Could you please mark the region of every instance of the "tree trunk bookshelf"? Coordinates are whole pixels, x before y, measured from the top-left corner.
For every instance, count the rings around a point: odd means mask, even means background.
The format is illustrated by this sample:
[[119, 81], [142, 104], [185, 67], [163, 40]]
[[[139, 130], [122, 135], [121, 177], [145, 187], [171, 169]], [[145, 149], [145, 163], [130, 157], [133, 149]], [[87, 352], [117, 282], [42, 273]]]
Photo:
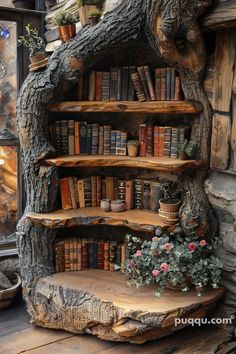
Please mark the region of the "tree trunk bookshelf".
[[[184, 326], [175, 326], [175, 318], [180, 317], [202, 317], [212, 308], [223, 293], [222, 289], [207, 290], [200, 299], [194, 292], [183, 293], [169, 290], [159, 299], [154, 298], [154, 288], [151, 286], [138, 289], [129, 288], [123, 274], [116, 272], [108, 272], [101, 270], [55, 273], [54, 254], [54, 241], [56, 229], [76, 229], [82, 225], [87, 227], [99, 225], [122, 227], [139, 232], [146, 232], [153, 235], [157, 226], [164, 226], [157, 213], [133, 210], [116, 213], [111, 212], [107, 213], [96, 207], [65, 210], [60, 209], [58, 201], [58, 190], [60, 173], [71, 170], [75, 171], [97, 169], [107, 169], [119, 171], [144, 171], [157, 175], [161, 173], [178, 176], [183, 189], [182, 207], [180, 214], [180, 222], [184, 233], [188, 235], [188, 229], [181, 221], [187, 210], [192, 210], [199, 215], [199, 224], [196, 231], [199, 237], [207, 237], [217, 233], [217, 224], [210, 207], [203, 188], [203, 182], [207, 172], [209, 157], [209, 141], [211, 121], [211, 110], [201, 84], [201, 77], [204, 70], [205, 56], [203, 41], [197, 23], [197, 16], [203, 12], [208, 2], [192, 1], [185, 5], [185, 12], [177, 12], [172, 26], [182, 35], [182, 28], [186, 34], [184, 38], [185, 50], [180, 49], [164, 25], [176, 2], [149, 0], [126, 0], [115, 10], [107, 14], [101, 22], [93, 28], [85, 27], [77, 34], [76, 38], [62, 45], [52, 56], [46, 69], [30, 74], [23, 85], [19, 94], [17, 119], [19, 139], [21, 143], [26, 191], [26, 205], [25, 212], [18, 225], [17, 238], [25, 299], [33, 323], [40, 326], [52, 328], [65, 329], [75, 333], [90, 333], [107, 340], [124, 341], [135, 343], [143, 343], [147, 340], [162, 337]], [[113, 119], [118, 122], [119, 114], [124, 114], [128, 123], [132, 114], [133, 125], [139, 122], [135, 115], [175, 115], [180, 123], [183, 114], [192, 121], [191, 138], [199, 142], [199, 160], [184, 160], [162, 157], [142, 157], [91, 155], [55, 156], [55, 150], [48, 139], [47, 122], [50, 116], [68, 119], [69, 114], [73, 114], [80, 120], [87, 114], [89, 119], [100, 120], [95, 114], [105, 114], [105, 120], [115, 114]], [[77, 81], [79, 76], [87, 69], [119, 47], [123, 49], [138, 42], [140, 33], [145, 34], [157, 62], [160, 57], [179, 71], [185, 97], [185, 101], [155, 101], [151, 102], [125, 101], [68, 101], [68, 92]]]

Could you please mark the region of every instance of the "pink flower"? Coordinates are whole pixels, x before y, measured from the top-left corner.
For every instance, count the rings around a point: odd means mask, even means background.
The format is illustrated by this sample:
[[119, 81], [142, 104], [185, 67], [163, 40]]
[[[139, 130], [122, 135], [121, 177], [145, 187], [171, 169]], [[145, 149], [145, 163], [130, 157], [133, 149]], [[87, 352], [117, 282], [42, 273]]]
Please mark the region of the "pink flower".
[[169, 268], [169, 267], [167, 263], [163, 263], [160, 265], [160, 269], [164, 272], [168, 272]]
[[156, 236], [152, 238], [153, 243], [154, 241], [158, 241], [158, 236], [157, 238]]
[[155, 269], [152, 271], [152, 275], [156, 277], [157, 276], [160, 274], [160, 271]]
[[193, 243], [189, 243], [188, 246], [189, 251], [194, 251], [196, 248], [195, 244]]
[[136, 255], [137, 256], [142, 256], [142, 254], [141, 250], [137, 250]]
[[132, 270], [135, 266], [135, 263], [133, 259], [131, 259], [130, 262], [130, 267]]
[[205, 240], [201, 240], [199, 243], [201, 247], [204, 247], [206, 245], [206, 241]]
[[170, 252], [174, 246], [173, 245], [172, 243], [168, 243], [164, 244], [164, 246], [165, 250]]

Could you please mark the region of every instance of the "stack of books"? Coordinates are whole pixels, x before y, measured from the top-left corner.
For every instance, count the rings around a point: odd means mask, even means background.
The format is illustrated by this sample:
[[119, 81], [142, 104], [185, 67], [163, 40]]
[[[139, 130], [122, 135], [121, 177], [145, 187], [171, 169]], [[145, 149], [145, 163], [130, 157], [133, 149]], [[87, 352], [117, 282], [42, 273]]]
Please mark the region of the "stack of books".
[[83, 77], [83, 83], [79, 82], [78, 97], [79, 100], [100, 101], [132, 101], [136, 100], [141, 101], [180, 100], [182, 99], [182, 94], [180, 78], [173, 67], [151, 69], [148, 65], [136, 67], [135, 66], [113, 67], [108, 71], [97, 71], [93, 70]]
[[96, 239], [90, 238], [69, 237], [55, 241], [55, 266], [56, 272], [64, 272], [77, 271], [89, 269], [93, 269], [108, 270], [112, 271], [124, 268], [125, 262], [128, 257], [128, 248], [126, 243], [118, 243], [117, 241]]
[[57, 155], [126, 155], [127, 131], [121, 130], [113, 130], [111, 125], [100, 125], [96, 123], [91, 124], [86, 122], [80, 122], [72, 120], [57, 120], [55, 123], [50, 125], [49, 130], [51, 143], [55, 147]]
[[79, 208], [92, 207], [100, 207], [100, 203], [101, 199], [111, 199], [109, 200], [119, 199], [123, 201], [126, 210], [134, 209], [151, 211], [154, 212], [158, 212], [159, 205], [159, 201], [162, 196], [162, 192], [160, 188], [160, 183], [153, 180], [133, 179], [135, 180], [123, 180], [113, 177], [109, 177], [101, 178], [101, 176], [92, 176], [81, 179], [74, 177], [68, 177], [60, 179], [60, 190], [62, 209], [66, 210]]
[[139, 144], [140, 142], [139, 156], [144, 157], [153, 156], [158, 157], [162, 157], [179, 158], [178, 149], [178, 145], [184, 141], [185, 139], [189, 137], [189, 127], [176, 127], [164, 126], [166, 127], [158, 126], [154, 126], [146, 124], [140, 124], [139, 129]]

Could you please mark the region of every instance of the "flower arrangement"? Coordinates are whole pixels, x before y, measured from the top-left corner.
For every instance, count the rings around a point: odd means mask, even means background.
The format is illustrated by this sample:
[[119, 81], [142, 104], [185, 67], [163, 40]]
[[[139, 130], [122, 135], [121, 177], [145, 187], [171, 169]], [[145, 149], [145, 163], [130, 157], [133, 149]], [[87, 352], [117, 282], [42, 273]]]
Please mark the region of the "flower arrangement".
[[78, 20], [77, 17], [69, 11], [60, 11], [58, 14], [53, 17], [53, 20], [57, 26], [63, 26], [67, 25], [74, 24], [79, 21]]
[[18, 44], [19, 46], [22, 45], [28, 48], [30, 57], [32, 57], [36, 55], [36, 54], [40, 52], [44, 52], [44, 49], [45, 47], [43, 39], [39, 36], [38, 31], [36, 28], [32, 28], [30, 23], [25, 26], [26, 34], [27, 35], [20, 36], [18, 40]]
[[134, 284], [138, 287], [144, 285], [157, 284], [156, 296], [160, 297], [164, 289], [174, 287], [186, 292], [191, 286], [195, 287], [198, 296], [201, 296], [204, 288], [210, 285], [214, 288], [217, 288], [221, 278], [221, 269], [223, 265], [219, 259], [213, 255], [212, 251], [220, 240], [215, 238], [209, 241], [196, 239], [194, 236], [184, 238], [180, 233], [174, 236], [161, 228], [157, 228], [155, 237], [150, 241], [144, 240], [142, 242], [140, 238], [128, 236], [129, 257], [126, 262], [125, 269], [129, 279], [129, 284]]

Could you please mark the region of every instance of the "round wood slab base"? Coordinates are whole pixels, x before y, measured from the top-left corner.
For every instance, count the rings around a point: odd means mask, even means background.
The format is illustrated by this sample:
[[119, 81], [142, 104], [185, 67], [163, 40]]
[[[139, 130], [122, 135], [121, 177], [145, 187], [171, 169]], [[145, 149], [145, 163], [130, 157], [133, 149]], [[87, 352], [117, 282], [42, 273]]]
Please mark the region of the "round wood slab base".
[[98, 270], [87, 270], [76, 272], [58, 273], [38, 280], [35, 291], [34, 305], [37, 315], [34, 319], [34, 323], [44, 327], [62, 329], [75, 333], [88, 333], [107, 340], [124, 341], [141, 344], [148, 340], [162, 337], [189, 325], [184, 324], [175, 325], [175, 318], [202, 318], [212, 308], [223, 293], [223, 289], [210, 289], [205, 291], [201, 297], [197, 296], [194, 290], [185, 293], [171, 290], [166, 290], [159, 299], [155, 297], [155, 286], [137, 288], [128, 287], [125, 277], [118, 272]]

